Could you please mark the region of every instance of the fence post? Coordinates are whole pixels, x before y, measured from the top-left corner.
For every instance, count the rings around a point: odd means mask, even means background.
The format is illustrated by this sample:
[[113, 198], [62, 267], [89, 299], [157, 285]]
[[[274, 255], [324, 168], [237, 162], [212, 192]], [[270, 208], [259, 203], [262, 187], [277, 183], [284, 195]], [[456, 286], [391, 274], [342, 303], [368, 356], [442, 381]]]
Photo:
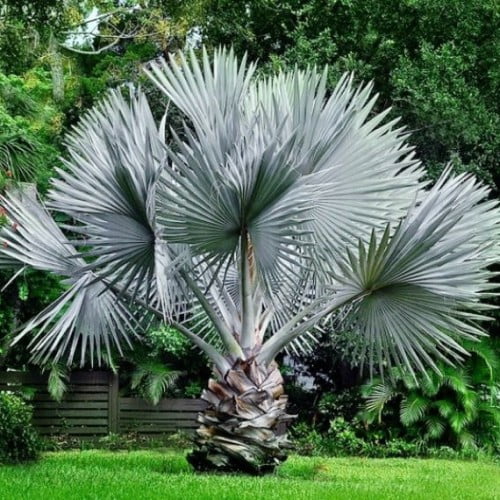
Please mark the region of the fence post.
[[108, 433], [119, 433], [119, 396], [118, 392], [119, 386], [119, 379], [118, 374], [111, 372], [110, 371], [109, 378], [108, 405]]

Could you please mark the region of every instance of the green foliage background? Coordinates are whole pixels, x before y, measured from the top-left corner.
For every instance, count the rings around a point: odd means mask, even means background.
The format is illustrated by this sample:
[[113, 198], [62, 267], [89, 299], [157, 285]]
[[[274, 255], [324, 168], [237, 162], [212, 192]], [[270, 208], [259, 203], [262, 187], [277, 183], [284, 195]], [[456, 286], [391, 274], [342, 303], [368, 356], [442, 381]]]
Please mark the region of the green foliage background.
[[412, 142], [416, 145], [419, 156], [435, 176], [447, 161], [452, 161], [458, 170], [472, 171], [498, 189], [500, 174], [496, 161], [500, 146], [500, 124], [498, 111], [500, 76], [498, 56], [500, 45], [500, 9], [496, 0], [449, 0], [445, 2], [430, 0], [307, 0], [235, 2], [228, 0], [206, 0], [204, 31], [211, 44], [233, 44], [239, 53], [248, 52], [251, 58], [258, 58], [266, 71], [292, 66], [329, 65], [332, 85], [344, 71], [354, 71], [357, 80], [374, 80], [376, 91], [380, 93], [379, 106], [383, 108], [393, 105], [393, 116], [402, 116], [402, 123], [412, 131]]

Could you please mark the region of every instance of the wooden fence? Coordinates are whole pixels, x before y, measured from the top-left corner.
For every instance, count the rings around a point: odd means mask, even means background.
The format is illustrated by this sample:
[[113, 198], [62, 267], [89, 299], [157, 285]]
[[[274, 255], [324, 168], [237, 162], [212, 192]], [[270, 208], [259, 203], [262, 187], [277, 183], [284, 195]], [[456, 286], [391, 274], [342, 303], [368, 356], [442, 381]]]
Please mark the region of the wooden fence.
[[205, 403], [198, 399], [162, 399], [157, 406], [139, 398], [121, 397], [119, 393], [118, 375], [103, 371], [94, 372], [73, 372], [70, 377], [68, 391], [61, 402], [53, 401], [47, 390], [47, 376], [33, 373], [7, 372], [0, 372], [0, 390], [14, 390], [22, 387], [35, 389], [35, 394], [31, 402], [34, 408], [34, 423], [41, 434], [66, 434], [78, 436], [102, 436], [111, 432], [116, 433], [133, 431], [142, 434], [156, 434], [173, 432], [180, 430], [191, 432], [198, 426], [196, 422], [197, 413], [205, 408]]

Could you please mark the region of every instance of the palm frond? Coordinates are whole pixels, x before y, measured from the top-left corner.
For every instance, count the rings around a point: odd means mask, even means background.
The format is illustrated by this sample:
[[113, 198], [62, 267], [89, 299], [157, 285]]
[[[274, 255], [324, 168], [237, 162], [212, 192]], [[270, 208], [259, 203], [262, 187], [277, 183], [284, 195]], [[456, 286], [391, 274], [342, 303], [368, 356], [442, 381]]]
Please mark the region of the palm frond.
[[26, 194], [19, 191], [10, 193], [2, 199], [9, 221], [0, 234], [0, 253], [23, 264], [38, 269], [49, 271], [65, 278], [63, 282], [67, 287], [66, 291], [54, 302], [23, 326], [13, 342], [17, 342], [30, 333], [35, 332], [29, 343], [32, 349], [33, 361], [46, 365], [49, 360], [56, 363], [63, 360], [70, 365], [78, 354], [82, 365], [87, 361], [102, 363], [102, 346], [109, 355], [113, 348], [121, 352], [122, 343], [131, 346], [131, 339], [141, 328], [141, 322], [144, 312], [139, 308], [137, 314], [129, 309], [93, 272], [86, 269], [86, 264], [55, 223], [43, 205]]
[[488, 378], [490, 382], [497, 381], [500, 364], [500, 360], [497, 351], [491, 341], [485, 340], [481, 342], [464, 342], [464, 346], [468, 352], [475, 356], [475, 360], [470, 371], [470, 376], [473, 382], [479, 382]]
[[32, 352], [32, 360], [38, 364], [45, 364], [50, 361], [56, 362], [63, 361], [70, 365], [79, 357], [81, 367], [89, 361], [92, 366], [96, 360], [99, 366], [115, 349], [122, 355], [122, 345], [132, 348], [132, 340], [143, 328], [139, 319], [128, 308], [106, 285], [99, 281], [95, 281], [95, 277], [92, 273], [86, 272], [77, 278], [66, 282], [69, 287], [58, 299], [21, 327], [19, 334], [14, 339], [14, 344], [31, 332], [35, 332], [28, 345]]
[[387, 403], [399, 395], [399, 393], [396, 387], [388, 380], [383, 381], [379, 380], [372, 383], [364, 387], [365, 407], [368, 413], [374, 415], [376, 414], [379, 422], [381, 421], [382, 413]]
[[419, 181], [424, 173], [406, 142], [407, 134], [394, 126], [397, 120], [381, 125], [389, 110], [369, 118], [377, 98], [371, 96], [372, 84], [355, 89], [352, 76], [345, 74], [327, 99], [325, 87], [326, 71], [321, 75], [312, 69], [279, 75], [257, 83], [250, 90], [251, 109], [264, 108], [266, 116], [272, 116], [272, 130], [280, 131], [283, 143], [295, 130], [297, 136], [293, 143], [292, 158], [314, 198], [307, 225], [314, 236], [313, 252], [318, 270], [326, 270], [325, 262], [330, 263], [343, 253], [346, 244], [368, 236], [371, 229], [391, 221], [396, 221], [404, 214], [416, 197], [419, 188], [423, 186]]
[[446, 429], [445, 423], [440, 417], [436, 416], [430, 416], [426, 418], [426, 429], [427, 427], [426, 437], [433, 439], [439, 439], [444, 433]]
[[451, 388], [455, 392], [459, 395], [466, 395], [470, 391], [471, 383], [470, 377], [463, 371], [457, 369], [453, 367], [446, 367], [442, 370], [443, 374], [442, 379], [442, 384], [447, 386]]
[[466, 428], [469, 423], [473, 420], [473, 416], [470, 415], [466, 412], [456, 411], [449, 416], [449, 422], [451, 427], [454, 431], [460, 438], [460, 435]]
[[13, 179], [17, 181], [26, 182], [32, 181], [36, 173], [37, 163], [40, 154], [39, 149], [39, 144], [29, 137], [21, 134], [7, 134], [9, 135], [0, 134], [0, 171], [9, 172]]
[[404, 426], [408, 426], [424, 418], [425, 414], [429, 407], [430, 403], [429, 399], [422, 395], [416, 392], [411, 392], [402, 399], [400, 410], [400, 419]]
[[149, 360], [140, 362], [132, 374], [131, 389], [139, 389], [144, 397], [156, 405], [165, 394], [168, 389], [173, 387], [182, 372], [174, 370], [162, 363]]
[[434, 404], [438, 410], [439, 414], [443, 417], [447, 419], [451, 418], [452, 415], [458, 410], [455, 404], [451, 401], [447, 399], [439, 399], [441, 400], [437, 400]]
[[224, 162], [224, 156], [232, 150], [241, 133], [241, 104], [247, 93], [255, 68], [255, 64], [246, 65], [246, 56], [239, 62], [232, 51], [223, 48], [215, 51], [212, 62], [204, 48], [201, 64], [192, 50], [187, 60], [182, 53], [171, 54], [168, 62], [153, 63], [146, 73], [185, 116], [194, 128], [199, 139], [208, 147], [207, 154], [217, 154], [215, 161]]
[[477, 445], [476, 440], [473, 434], [465, 430], [458, 433], [458, 440], [462, 448], [469, 449], [473, 449], [477, 448]]
[[67, 367], [65, 365], [58, 363], [51, 363], [48, 367], [49, 374], [48, 379], [47, 385], [47, 389], [52, 398], [58, 402], [62, 400], [68, 389], [68, 384], [69, 376]]
[[5, 197], [0, 198], [5, 211], [8, 222], [3, 227], [0, 233], [0, 253], [6, 261], [16, 261], [20, 264], [27, 265], [39, 270], [50, 271], [61, 276], [72, 276], [86, 263], [82, 260], [77, 258], [77, 253], [42, 204], [41, 204], [30, 194], [19, 190], [9, 192]]
[[[461, 360], [467, 351], [458, 343], [458, 338], [475, 339], [485, 334], [474, 322], [486, 318], [478, 312], [489, 308], [479, 303], [480, 299], [486, 297], [495, 285], [488, 283], [493, 274], [486, 267], [498, 250], [498, 237], [500, 214], [495, 204], [488, 202], [480, 203], [488, 191], [468, 176], [451, 177], [446, 171], [440, 180], [426, 195], [422, 202], [416, 204], [392, 235], [389, 225], [380, 239], [373, 230], [369, 245], [360, 242], [356, 254], [348, 249], [348, 260], [341, 265], [345, 293], [362, 293], [363, 297], [351, 315], [352, 326], [360, 334], [360, 342], [363, 346], [359, 353], [362, 359], [368, 358], [371, 372], [375, 364], [383, 371], [386, 363], [405, 365], [412, 373], [414, 369], [425, 372], [425, 364], [439, 370], [433, 359], [439, 358], [446, 361]], [[475, 221], [474, 231], [469, 227]]]
[[[418, 386], [427, 397], [431, 397], [436, 396], [441, 389], [444, 384], [442, 373], [431, 372], [424, 376], [418, 378]], [[413, 383], [413, 388], [415, 388], [415, 381]], [[444, 369], [440, 368], [441, 372]], [[416, 379], [412, 378], [413, 381]]]
[[66, 163], [67, 171], [58, 171], [61, 178], [54, 181], [54, 188], [50, 194], [50, 207], [65, 211], [82, 224], [69, 228], [85, 237], [80, 243], [86, 250], [84, 254], [94, 258], [86, 265], [85, 270], [98, 271], [100, 278], [108, 278], [111, 285], [118, 283], [133, 296], [139, 292], [149, 299], [151, 289], [157, 292], [156, 304], [169, 316], [174, 313], [176, 298], [175, 281], [166, 279], [175, 270], [178, 253], [163, 240], [161, 228], [156, 225], [155, 193], [157, 180], [167, 160], [163, 127], [156, 124], [145, 96], [142, 92], [131, 93], [127, 100], [119, 91], [111, 91], [105, 100], [87, 114], [67, 139], [70, 158]]

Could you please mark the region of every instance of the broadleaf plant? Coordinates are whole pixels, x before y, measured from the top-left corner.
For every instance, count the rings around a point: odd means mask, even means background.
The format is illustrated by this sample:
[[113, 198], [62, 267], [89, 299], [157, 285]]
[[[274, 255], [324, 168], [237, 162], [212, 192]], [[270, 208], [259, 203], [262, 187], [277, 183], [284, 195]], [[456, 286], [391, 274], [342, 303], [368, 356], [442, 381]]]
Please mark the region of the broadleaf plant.
[[[460, 339], [477, 339], [485, 334], [478, 324], [490, 307], [480, 301], [492, 293], [490, 264], [498, 261], [500, 213], [495, 201], [488, 201], [489, 190], [469, 175], [454, 176], [448, 168], [432, 189], [423, 181], [424, 171], [407, 142], [408, 133], [394, 121], [385, 122], [388, 111], [376, 115], [371, 84], [357, 87], [347, 74], [330, 94], [326, 87], [326, 71], [296, 70], [256, 79], [254, 65], [237, 59], [231, 50], [219, 49], [213, 56], [175, 53], [166, 61], [151, 63], [146, 73], [164, 94], [166, 107], [184, 115], [183, 133], [169, 128], [169, 112], [158, 125], [140, 89], [127, 96], [116, 90], [88, 113], [68, 137], [65, 169], [59, 171], [45, 205], [21, 192], [10, 192], [1, 200], [9, 221], [1, 230], [1, 265], [31, 266], [64, 276], [67, 289], [61, 298], [22, 328], [17, 339], [34, 332], [29, 341], [36, 362], [101, 363], [112, 352], [133, 345], [154, 321], [176, 328], [204, 352], [213, 364], [214, 376], [202, 396], [209, 406], [199, 417], [197, 447], [188, 459], [197, 469], [245, 470], [258, 473], [271, 470], [285, 458], [288, 442], [279, 425], [290, 419], [276, 357], [284, 349], [322, 348], [314, 342], [317, 327], [334, 317], [338, 332], [350, 329], [358, 358], [377, 373], [392, 365], [404, 365], [411, 374], [438, 367], [436, 361], [458, 362], [467, 354]], [[64, 212], [76, 222], [67, 231], [80, 236], [69, 240], [51, 219], [50, 211]]]

